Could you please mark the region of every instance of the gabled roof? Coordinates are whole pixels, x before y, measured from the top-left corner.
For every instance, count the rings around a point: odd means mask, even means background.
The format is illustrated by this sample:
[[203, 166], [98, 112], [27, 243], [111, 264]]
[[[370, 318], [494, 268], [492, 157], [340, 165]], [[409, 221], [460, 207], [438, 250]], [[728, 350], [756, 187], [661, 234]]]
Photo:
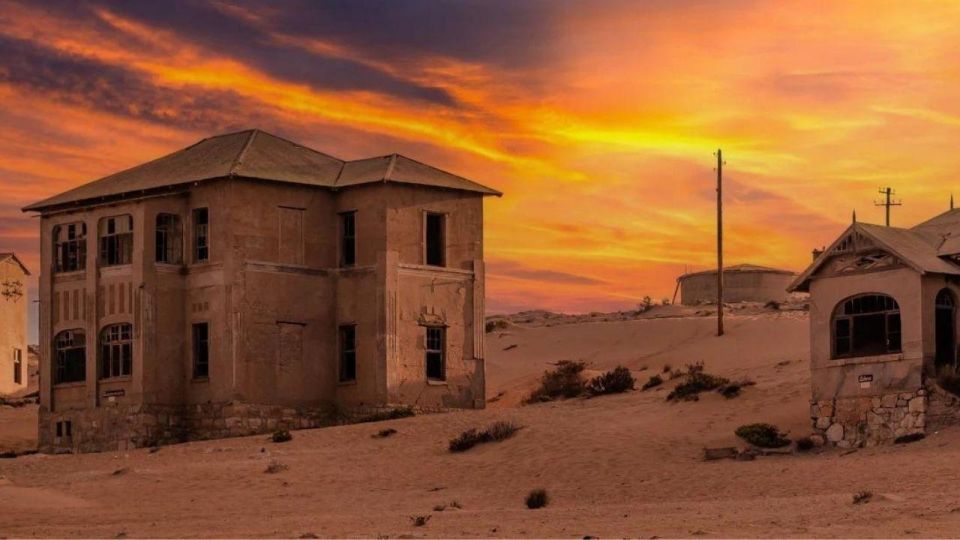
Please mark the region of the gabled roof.
[[[892, 254], [921, 274], [932, 273], [960, 275], [960, 266], [940, 257], [940, 251], [945, 239], [943, 235], [950, 227], [945, 220], [935, 224], [931, 220], [911, 229], [883, 226], [856, 222], [851, 225], [788, 287], [788, 291], [806, 290], [812, 276], [833, 254], [834, 248], [849, 235], [856, 232], [872, 240], [879, 246]], [[960, 220], [954, 230], [960, 232]]]
[[11, 260], [20, 266], [23, 271], [25, 275], [31, 275], [29, 270], [16, 255], [15, 253], [11, 252], [4, 252], [0, 254], [0, 262]]
[[379, 182], [399, 182], [475, 192], [487, 195], [503, 195], [499, 191], [396, 154], [389, 156], [352, 161], [344, 161], [260, 130], [254, 129], [206, 138], [188, 147], [157, 159], [94, 181], [25, 207], [23, 211], [39, 211], [50, 207], [151, 190], [218, 178], [251, 178], [332, 188]]

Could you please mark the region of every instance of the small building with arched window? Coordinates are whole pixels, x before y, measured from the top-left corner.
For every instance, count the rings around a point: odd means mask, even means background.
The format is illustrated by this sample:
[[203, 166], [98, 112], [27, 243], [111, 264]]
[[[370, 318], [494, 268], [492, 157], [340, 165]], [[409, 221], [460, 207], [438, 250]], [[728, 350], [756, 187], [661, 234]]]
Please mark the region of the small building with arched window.
[[931, 412], [942, 392], [935, 383], [938, 377], [958, 374], [957, 320], [956, 311], [960, 289], [960, 210], [951, 210], [909, 229], [853, 222], [789, 287], [790, 292], [810, 292], [812, 418], [815, 428], [840, 447], [879, 444], [924, 432], [942, 417]]

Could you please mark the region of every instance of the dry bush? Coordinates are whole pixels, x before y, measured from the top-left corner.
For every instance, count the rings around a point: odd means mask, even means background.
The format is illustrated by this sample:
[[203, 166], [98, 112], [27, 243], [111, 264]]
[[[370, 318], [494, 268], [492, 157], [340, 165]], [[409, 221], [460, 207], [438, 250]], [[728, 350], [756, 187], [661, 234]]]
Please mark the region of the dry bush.
[[763, 448], [780, 448], [789, 445], [790, 441], [785, 436], [777, 427], [766, 423], [756, 423], [740, 426], [735, 430], [735, 434], [749, 443], [755, 446]]
[[635, 380], [630, 370], [622, 366], [619, 366], [614, 369], [592, 379], [585, 386], [587, 393], [594, 396], [617, 393], [622, 393], [635, 388]]
[[564, 361], [557, 362], [555, 370], [545, 371], [541, 379], [541, 386], [534, 391], [523, 403], [528, 404], [550, 401], [561, 398], [570, 398], [580, 396], [584, 390], [584, 384], [581, 374], [585, 367], [584, 362]]
[[420, 527], [425, 526], [432, 516], [428, 515], [419, 515], [417, 516], [411, 516], [410, 519], [412, 523], [415, 527]]
[[667, 397], [667, 401], [698, 401], [700, 393], [711, 391], [719, 390], [730, 384], [729, 380], [725, 378], [712, 375], [704, 372], [704, 366], [702, 362], [688, 365], [686, 372], [682, 372], [679, 376], [686, 379], [674, 388]]
[[732, 382], [718, 389], [718, 390], [725, 398], [730, 399], [740, 396], [741, 391], [744, 387], [753, 386], [756, 384], [754, 381], [746, 378]]
[[528, 494], [525, 500], [526, 506], [530, 509], [536, 509], [544, 507], [548, 504], [549, 500], [546, 490], [542, 489], [535, 489]]
[[852, 498], [853, 504], [864, 504], [870, 501], [873, 496], [872, 492], [868, 491], [861, 491], [854, 494]]
[[499, 421], [492, 424], [482, 431], [473, 428], [463, 432], [458, 436], [449, 442], [449, 452], [463, 452], [479, 444], [490, 442], [499, 442], [511, 437], [522, 427], [509, 422]]
[[796, 449], [801, 452], [806, 452], [812, 450], [816, 446], [812, 438], [808, 437], [802, 437], [795, 440]]
[[497, 330], [504, 330], [509, 327], [509, 323], [504, 319], [494, 319], [486, 322], [485, 327], [485, 332], [490, 333]]
[[663, 384], [663, 380], [661, 376], [657, 375], [652, 375], [649, 379], [642, 387], [643, 391], [659, 386]]
[[272, 442], [277, 443], [288, 442], [293, 438], [291, 433], [287, 430], [278, 430], [274, 431], [271, 437]]
[[386, 438], [391, 436], [397, 433], [397, 430], [392, 428], [388, 428], [379, 431], [371, 437], [375, 438]]

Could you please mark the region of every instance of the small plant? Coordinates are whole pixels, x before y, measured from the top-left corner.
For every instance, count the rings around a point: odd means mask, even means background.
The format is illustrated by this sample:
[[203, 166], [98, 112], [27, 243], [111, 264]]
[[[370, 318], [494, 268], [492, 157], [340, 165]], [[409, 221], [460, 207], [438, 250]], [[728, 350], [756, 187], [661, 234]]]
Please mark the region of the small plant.
[[781, 433], [778, 428], [770, 424], [764, 423], [756, 423], [740, 426], [735, 430], [735, 434], [749, 443], [762, 448], [780, 448], [789, 445], [790, 441], [785, 438], [785, 434]]
[[771, 300], [766, 303], [764, 307], [767, 309], [773, 310], [777, 311], [781, 309], [781, 303], [777, 301], [773, 300]]
[[264, 472], [268, 474], [274, 474], [288, 470], [289, 466], [280, 462], [276, 460], [272, 460], [267, 467]]
[[362, 417], [354, 422], [357, 423], [363, 423], [376, 422], [410, 417], [415, 416], [416, 412], [411, 406], [405, 406], [378, 412]]
[[661, 372], [665, 374], [667, 374], [671, 372], [672, 368], [670, 364], [665, 364], [662, 369]]
[[739, 396], [743, 387], [752, 386], [756, 384], [754, 381], [745, 378], [738, 381], [732, 382], [718, 389], [718, 390], [726, 399], [731, 399]]
[[702, 362], [688, 365], [685, 373], [680, 373], [679, 377], [683, 377], [686, 379], [673, 389], [667, 397], [667, 401], [698, 401], [700, 393], [710, 391], [718, 390], [730, 383], [728, 379], [712, 375], [704, 372], [704, 366]]
[[661, 301], [661, 305], [663, 306], [667, 306], [671, 305], [671, 300], [668, 298], [663, 298]]
[[535, 489], [528, 494], [525, 500], [526, 506], [530, 509], [536, 509], [544, 507], [548, 504], [549, 500], [546, 490], [542, 489]]
[[371, 437], [375, 438], [386, 438], [391, 436], [397, 433], [397, 430], [392, 428], [388, 428], [379, 431]]
[[657, 375], [652, 375], [649, 379], [642, 387], [643, 391], [659, 386], [663, 384], [663, 380], [661, 376]]
[[431, 515], [420, 515], [416, 516], [411, 516], [410, 519], [414, 527], [420, 527], [425, 526], [430, 519], [431, 519]]
[[852, 498], [852, 501], [855, 505], [868, 503], [872, 499], [873, 495], [871, 491], [861, 491], [854, 494]]
[[449, 451], [454, 453], [459, 452], [463, 452], [479, 444], [490, 442], [499, 442], [511, 437], [522, 427], [509, 422], [498, 421], [481, 431], [473, 428], [463, 432], [458, 436], [449, 442]]
[[561, 398], [571, 398], [579, 396], [583, 393], [584, 385], [581, 374], [585, 367], [584, 362], [559, 361], [553, 371], [545, 371], [541, 379], [541, 385], [525, 400], [527, 404], [550, 401]]
[[509, 324], [505, 319], [494, 319], [486, 322], [485, 327], [485, 332], [489, 333], [493, 332], [497, 330], [504, 330], [508, 328]]
[[813, 439], [809, 437], [801, 437], [794, 442], [798, 451], [805, 452], [812, 450], [815, 446]]
[[586, 385], [586, 391], [591, 395], [600, 395], [618, 393], [622, 393], [635, 388], [635, 380], [630, 370], [622, 366], [619, 366], [614, 369], [592, 379]]
[[641, 311], [647, 311], [651, 309], [654, 304], [653, 299], [649, 296], [645, 296], [642, 300], [641, 309], [642, 307]]
[[281, 443], [291, 441], [293, 437], [291, 433], [287, 430], [278, 430], [274, 431], [271, 437], [272, 442], [277, 443]]

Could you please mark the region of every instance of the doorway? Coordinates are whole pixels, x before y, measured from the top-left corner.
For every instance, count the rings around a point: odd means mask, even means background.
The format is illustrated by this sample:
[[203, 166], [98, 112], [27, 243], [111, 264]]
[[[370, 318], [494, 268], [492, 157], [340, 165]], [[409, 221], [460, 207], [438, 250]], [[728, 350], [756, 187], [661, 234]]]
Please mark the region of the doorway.
[[942, 289], [938, 294], [935, 301], [935, 329], [936, 351], [936, 367], [938, 372], [945, 367], [956, 367], [955, 322], [956, 313], [954, 295], [947, 289]]

